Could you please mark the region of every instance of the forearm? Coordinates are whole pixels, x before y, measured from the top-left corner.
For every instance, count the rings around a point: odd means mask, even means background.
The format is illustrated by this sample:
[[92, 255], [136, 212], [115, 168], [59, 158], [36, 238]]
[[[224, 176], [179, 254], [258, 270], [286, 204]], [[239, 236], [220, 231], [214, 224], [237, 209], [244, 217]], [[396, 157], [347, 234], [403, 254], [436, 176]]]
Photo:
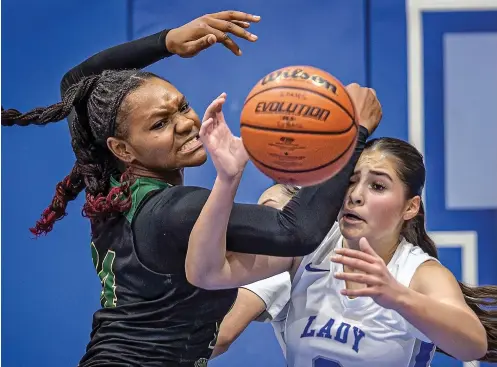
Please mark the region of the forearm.
[[[364, 149], [369, 132], [365, 128], [360, 127], [354, 154], [346, 165], [333, 177], [325, 182], [318, 185], [302, 188], [298, 194], [280, 211], [274, 211], [274, 217], [247, 217], [241, 227], [235, 219], [237, 212], [236, 207], [228, 227], [227, 240], [228, 250], [238, 252], [290, 257], [304, 256], [314, 251], [319, 245], [335, 221], [342, 206], [344, 197], [349, 184], [350, 178], [356, 163]], [[243, 231], [243, 236], [238, 235]]]
[[408, 288], [396, 311], [410, 323], [429, 338], [432, 342], [445, 352], [460, 360], [469, 361], [480, 358], [486, 353], [487, 347], [486, 332], [476, 316], [470, 312], [462, 308], [435, 299]]
[[226, 232], [229, 219], [237, 189], [240, 183], [241, 175], [232, 180], [222, 180], [217, 177], [211, 192], [196, 221], [190, 234], [189, 242], [187, 251], [185, 267], [187, 278], [192, 284], [199, 285], [203, 284], [205, 279], [209, 278], [213, 274], [218, 274], [229, 269], [226, 257]]
[[220, 326], [216, 347], [213, 352], [211, 359], [227, 351], [231, 345], [249, 325], [253, 321], [265, 310], [265, 304], [261, 298], [252, 292], [246, 289], [240, 288], [238, 291], [238, 296], [232, 308], [224, 318]]
[[165, 38], [169, 30], [165, 30], [158, 33], [108, 48], [92, 56], [75, 67], [66, 73], [61, 82], [61, 93], [63, 94], [69, 87], [85, 77], [99, 74], [105, 70], [141, 69], [150, 65], [164, 58], [173, 55], [166, 49]]

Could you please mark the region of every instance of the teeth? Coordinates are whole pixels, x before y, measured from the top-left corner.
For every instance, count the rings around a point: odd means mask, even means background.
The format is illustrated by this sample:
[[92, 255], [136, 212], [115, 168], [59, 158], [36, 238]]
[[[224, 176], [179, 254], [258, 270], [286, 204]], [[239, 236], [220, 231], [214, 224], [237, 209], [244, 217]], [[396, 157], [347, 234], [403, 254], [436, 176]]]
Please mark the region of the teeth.
[[195, 138], [186, 143], [181, 147], [181, 151], [187, 150], [194, 146], [198, 144], [198, 140], [199, 139]]

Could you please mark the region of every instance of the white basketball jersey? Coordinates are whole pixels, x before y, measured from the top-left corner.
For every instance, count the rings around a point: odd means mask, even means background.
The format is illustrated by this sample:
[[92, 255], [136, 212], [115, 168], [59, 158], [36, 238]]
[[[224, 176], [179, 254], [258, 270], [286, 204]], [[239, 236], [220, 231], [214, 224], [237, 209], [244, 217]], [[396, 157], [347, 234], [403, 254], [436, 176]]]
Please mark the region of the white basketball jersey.
[[[383, 367], [387, 366], [404, 367], [428, 367], [434, 354], [434, 345], [395, 311], [383, 308], [368, 297], [349, 298], [340, 294], [340, 290], [345, 288], [345, 282], [334, 278], [333, 273], [343, 271], [343, 265], [330, 262], [329, 251], [342, 246], [343, 238], [336, 223], [327, 237], [330, 241], [324, 241], [313, 254], [304, 257], [293, 282], [291, 298], [285, 327], [286, 355], [289, 366], [296, 367]], [[401, 284], [408, 286], [418, 266], [432, 258], [419, 248], [403, 240], [387, 266], [389, 270]]]
[[283, 335], [284, 331], [286, 317], [288, 309], [288, 302], [290, 298], [291, 288], [291, 280], [289, 272], [286, 272], [258, 281], [243, 287], [251, 291], [259, 296], [263, 300], [266, 305], [266, 312], [261, 315], [256, 321], [266, 322], [270, 322], [273, 328], [277, 340], [282, 350], [283, 355], [286, 355], [286, 346]]
[[[345, 288], [345, 282], [334, 278], [333, 273], [343, 271], [343, 265], [330, 262], [330, 250], [341, 247], [343, 240], [337, 222], [333, 227], [316, 251], [304, 257], [296, 273], [292, 283], [291, 298], [283, 312], [287, 310], [283, 336], [286, 344], [286, 359], [289, 367], [425, 367], [429, 366], [435, 351], [434, 345], [419, 331], [411, 325], [395, 311], [383, 308], [368, 297], [349, 298], [340, 294], [340, 290]], [[403, 240], [387, 266], [389, 270], [401, 284], [408, 286], [418, 266], [428, 260], [433, 259], [419, 248]], [[251, 290], [257, 293], [263, 290], [265, 280], [261, 281]], [[274, 280], [268, 288], [275, 289]], [[281, 287], [285, 287], [282, 281]]]

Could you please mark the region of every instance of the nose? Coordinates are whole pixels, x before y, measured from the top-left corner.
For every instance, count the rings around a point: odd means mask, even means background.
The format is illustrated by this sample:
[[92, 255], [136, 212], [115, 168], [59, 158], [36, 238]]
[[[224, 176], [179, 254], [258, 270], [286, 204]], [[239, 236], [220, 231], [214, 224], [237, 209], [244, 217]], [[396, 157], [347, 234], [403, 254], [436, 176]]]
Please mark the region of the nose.
[[190, 133], [192, 130], [194, 126], [194, 121], [181, 114], [178, 114], [175, 119], [175, 132], [178, 134], [186, 135]]
[[364, 196], [360, 185], [356, 185], [352, 190], [349, 195], [349, 199], [352, 204], [357, 205], [363, 205], [364, 203]]

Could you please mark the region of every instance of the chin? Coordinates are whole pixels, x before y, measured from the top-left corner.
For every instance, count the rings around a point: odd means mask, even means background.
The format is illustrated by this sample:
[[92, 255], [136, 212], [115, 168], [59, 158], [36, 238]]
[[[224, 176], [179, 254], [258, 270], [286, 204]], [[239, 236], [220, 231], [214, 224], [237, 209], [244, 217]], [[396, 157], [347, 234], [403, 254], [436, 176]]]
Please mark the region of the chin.
[[183, 167], [195, 167], [203, 165], [207, 160], [207, 153], [206, 151], [203, 147], [193, 152], [193, 154], [185, 160]]
[[348, 240], [351, 241], [358, 240], [362, 237], [365, 237], [366, 235], [365, 231], [359, 226], [351, 226], [344, 223], [343, 219], [340, 219], [339, 223], [340, 231], [343, 237]]

